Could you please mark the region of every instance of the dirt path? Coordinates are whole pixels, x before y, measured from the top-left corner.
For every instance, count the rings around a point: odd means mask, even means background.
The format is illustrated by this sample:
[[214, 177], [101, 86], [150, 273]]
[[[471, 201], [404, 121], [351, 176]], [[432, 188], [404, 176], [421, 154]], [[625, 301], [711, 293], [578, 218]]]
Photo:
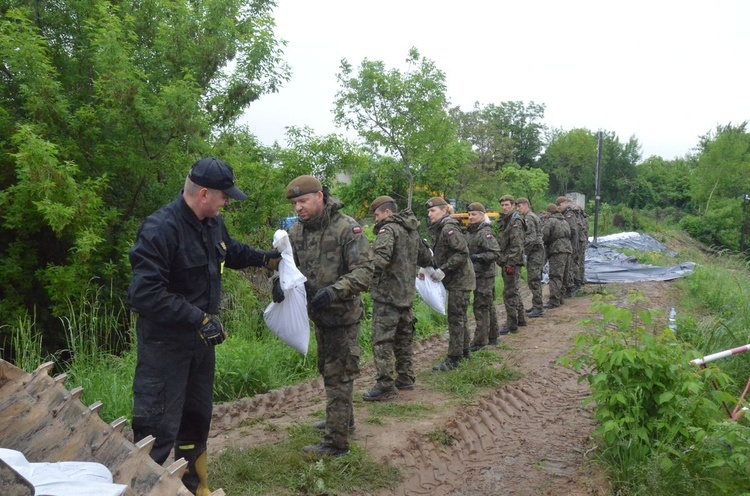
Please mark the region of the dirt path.
[[[353, 441], [363, 447], [376, 459], [386, 460], [403, 469], [406, 480], [394, 493], [408, 495], [559, 495], [574, 496], [607, 494], [607, 486], [601, 475], [594, 474], [588, 460], [592, 443], [590, 437], [595, 425], [589, 412], [580, 407], [587, 394], [586, 384], [578, 384], [576, 374], [554, 363], [572, 347], [574, 336], [581, 332], [580, 321], [588, 315], [591, 293], [568, 301], [563, 307], [551, 310], [542, 318], [533, 319], [517, 334], [501, 338], [503, 346], [487, 348], [503, 357], [507, 363], [521, 372], [521, 378], [485, 394], [471, 404], [463, 404], [429, 389], [421, 379], [432, 373], [431, 366], [444, 355], [448, 345], [442, 336], [415, 345], [417, 385], [413, 391], [402, 391], [395, 401], [417, 403], [425, 406], [426, 413], [413, 420], [386, 418], [377, 423], [366, 422], [373, 405], [361, 401], [361, 393], [374, 386], [372, 367], [367, 365], [355, 385], [355, 415], [357, 428]], [[275, 442], [286, 436], [284, 426], [314, 422], [324, 408], [322, 380], [215, 407], [209, 451], [217, 454], [224, 446]], [[648, 307], [669, 310], [669, 282], [656, 282], [633, 285], [607, 285], [606, 292], [613, 296], [613, 304], [623, 307], [628, 292], [635, 288], [642, 291], [649, 301]], [[444, 429], [455, 441], [450, 447], [437, 446], [426, 434]], [[504, 310], [501, 304], [496, 307], [502, 323]], [[523, 301], [531, 300], [527, 293]]]

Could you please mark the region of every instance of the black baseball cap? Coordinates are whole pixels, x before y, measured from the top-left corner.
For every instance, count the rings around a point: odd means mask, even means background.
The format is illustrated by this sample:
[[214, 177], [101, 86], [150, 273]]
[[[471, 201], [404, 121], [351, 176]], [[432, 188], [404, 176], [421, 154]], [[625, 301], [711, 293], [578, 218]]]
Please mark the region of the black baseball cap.
[[248, 196], [238, 188], [235, 184], [233, 169], [221, 160], [212, 157], [201, 159], [194, 163], [189, 174], [189, 179], [194, 183], [200, 186], [221, 191], [236, 200], [241, 201], [247, 200]]

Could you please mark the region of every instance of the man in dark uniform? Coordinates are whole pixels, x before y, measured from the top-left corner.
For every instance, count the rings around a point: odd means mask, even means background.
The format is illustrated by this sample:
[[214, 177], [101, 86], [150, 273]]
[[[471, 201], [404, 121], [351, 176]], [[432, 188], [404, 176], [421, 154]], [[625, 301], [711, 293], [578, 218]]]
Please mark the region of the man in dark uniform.
[[496, 261], [499, 255], [499, 247], [490, 222], [486, 217], [485, 207], [480, 203], [475, 202], [468, 205], [469, 224], [466, 231], [466, 238], [471, 260], [473, 265], [476, 281], [473, 305], [475, 320], [475, 334], [470, 350], [477, 351], [488, 345], [490, 331], [492, 323], [491, 314], [495, 312], [494, 303], [494, 288], [497, 271]]
[[565, 271], [569, 265], [569, 260], [571, 252], [570, 235], [570, 228], [555, 204], [549, 203], [544, 214], [542, 231], [549, 267], [549, 298], [545, 308], [556, 308], [564, 303], [564, 296], [563, 281]]
[[527, 277], [527, 283], [532, 296], [532, 308], [527, 312], [529, 317], [534, 318], [544, 315], [542, 292], [542, 275], [545, 258], [543, 241], [541, 220], [531, 209], [529, 199], [522, 197], [517, 199], [517, 209], [524, 219], [526, 229], [524, 239], [524, 249], [526, 257]]
[[286, 189], [286, 197], [292, 204], [300, 221], [290, 229], [289, 236], [298, 268], [308, 278], [305, 284], [308, 301], [308, 315], [314, 323], [318, 354], [317, 360], [318, 370], [323, 377], [326, 396], [326, 415], [324, 440], [320, 444], [303, 448], [303, 453], [313, 456], [343, 456], [349, 454], [349, 433], [354, 427], [353, 404], [353, 383], [359, 372], [360, 349], [359, 345], [360, 323], [364, 316], [364, 308], [361, 293], [367, 290], [371, 283], [373, 258], [370, 246], [357, 222], [340, 211], [344, 204], [324, 190], [319, 180], [309, 175], [302, 175], [290, 182]]
[[499, 200], [503, 214], [498, 221], [499, 232], [498, 239], [500, 254], [498, 261], [504, 285], [503, 298], [506, 311], [506, 324], [500, 329], [499, 334], [505, 335], [518, 332], [518, 326], [526, 326], [526, 317], [520, 295], [518, 284], [521, 268], [524, 264], [524, 224], [522, 219], [515, 209], [515, 200], [513, 196], [504, 195]]
[[374, 228], [376, 239], [373, 245], [374, 266], [371, 296], [373, 301], [372, 320], [372, 341], [377, 383], [375, 387], [362, 395], [365, 401], [382, 401], [394, 397], [399, 389], [413, 389], [415, 378], [412, 362], [415, 320], [412, 313], [412, 309], [415, 293], [415, 280], [418, 265], [424, 267], [430, 265], [432, 258], [429, 249], [420, 237], [418, 229], [420, 224], [409, 208], [399, 212], [396, 202], [389, 195], [375, 198], [370, 207], [376, 222]]
[[251, 266], [275, 268], [280, 255], [276, 252], [261, 252], [233, 240], [227, 232], [219, 210], [233, 199], [241, 201], [248, 197], [236, 187], [232, 168], [216, 158], [205, 158], [194, 163], [178, 198], [145, 219], [138, 232], [134, 247], [128, 252], [133, 274], [127, 303], [137, 316], [136, 326], [138, 359], [133, 384], [134, 400], [132, 426], [136, 442], [150, 435], [156, 437], [150, 455], [157, 463], [164, 464], [174, 445], [176, 460], [183, 456], [189, 464], [182, 481], [193, 494], [209, 494], [206, 473], [206, 446], [211, 420], [216, 345], [224, 341], [226, 334], [218, 318], [223, 267], [239, 269]]

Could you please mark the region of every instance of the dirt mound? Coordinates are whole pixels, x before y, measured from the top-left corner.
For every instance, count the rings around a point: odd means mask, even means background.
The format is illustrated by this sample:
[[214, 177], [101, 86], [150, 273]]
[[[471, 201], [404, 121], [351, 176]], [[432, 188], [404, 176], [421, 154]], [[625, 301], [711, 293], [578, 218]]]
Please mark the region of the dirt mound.
[[[375, 459], [386, 460], [402, 469], [406, 479], [395, 494], [464, 495], [608, 495], [606, 480], [592, 469], [589, 459], [592, 449], [591, 432], [596, 428], [590, 412], [581, 408], [588, 389], [571, 370], [556, 366], [556, 361], [571, 348], [574, 336], [581, 332], [580, 321], [587, 316], [593, 292], [604, 289], [613, 296], [614, 304], [623, 306], [628, 293], [635, 288], [643, 292], [652, 308], [669, 309], [669, 281], [629, 285], [587, 286], [587, 294], [567, 301], [564, 306], [548, 311], [544, 317], [533, 319], [517, 334], [501, 337], [502, 346], [487, 349], [503, 357], [507, 364], [521, 372], [521, 378], [485, 394], [473, 403], [466, 405], [426, 387], [423, 378], [432, 373], [431, 366], [446, 353], [447, 346], [444, 337], [437, 337], [415, 345], [415, 365], [417, 369], [417, 384], [414, 390], [401, 392], [395, 401], [423, 404], [427, 413], [415, 419], [386, 419], [384, 425], [365, 422], [372, 405], [361, 401], [361, 393], [374, 386], [372, 367], [366, 367], [355, 385], [355, 416], [357, 428], [353, 441], [366, 449]], [[209, 451], [215, 455], [225, 446], [259, 445], [278, 441], [286, 435], [283, 427], [313, 422], [324, 407], [322, 382], [318, 380], [215, 408]], [[429, 434], [442, 431], [448, 434], [453, 443], [435, 443]], [[505, 317], [502, 304], [496, 306], [501, 320]], [[523, 301], [531, 300], [527, 293]], [[269, 424], [280, 428], [268, 429]]]

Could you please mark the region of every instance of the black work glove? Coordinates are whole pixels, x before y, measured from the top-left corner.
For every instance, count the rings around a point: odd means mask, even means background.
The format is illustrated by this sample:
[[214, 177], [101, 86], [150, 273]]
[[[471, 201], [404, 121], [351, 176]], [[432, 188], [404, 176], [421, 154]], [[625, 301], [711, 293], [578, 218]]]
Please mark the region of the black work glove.
[[280, 280], [277, 276], [273, 281], [272, 292], [272, 298], [273, 302], [278, 303], [284, 301], [285, 297], [284, 293], [280, 285]]
[[507, 275], [514, 275], [515, 273], [515, 269], [511, 266], [506, 266], [504, 270]]
[[209, 345], [214, 346], [222, 343], [226, 338], [226, 334], [218, 318], [214, 315], [204, 314], [204, 318], [201, 325], [198, 329], [199, 334], [205, 345]]
[[325, 310], [330, 307], [331, 304], [335, 295], [334, 289], [328, 286], [319, 290], [315, 295], [310, 302], [310, 308], [316, 312], [320, 312]]
[[470, 254], [470, 260], [473, 262], [479, 262], [479, 255], [477, 254]]
[[281, 253], [276, 251], [269, 252], [265, 252], [263, 258], [263, 266], [270, 270], [277, 270], [278, 266], [281, 259]]

